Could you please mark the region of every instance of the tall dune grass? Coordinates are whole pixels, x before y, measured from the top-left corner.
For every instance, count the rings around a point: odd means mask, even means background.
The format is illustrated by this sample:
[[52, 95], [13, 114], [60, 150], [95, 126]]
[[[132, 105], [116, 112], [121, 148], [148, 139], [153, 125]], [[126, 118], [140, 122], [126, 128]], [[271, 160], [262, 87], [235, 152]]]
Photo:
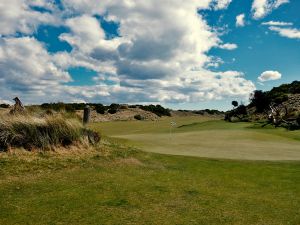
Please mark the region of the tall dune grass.
[[82, 141], [84, 136], [85, 130], [79, 121], [75, 119], [66, 118], [61, 115], [50, 116], [40, 117], [41, 118], [28, 115], [20, 115], [16, 116], [4, 116], [0, 117], [0, 151], [5, 150], [9, 147], [22, 147], [28, 150], [31, 150], [36, 148], [45, 150], [57, 146], [65, 146], [69, 145], [73, 143]]

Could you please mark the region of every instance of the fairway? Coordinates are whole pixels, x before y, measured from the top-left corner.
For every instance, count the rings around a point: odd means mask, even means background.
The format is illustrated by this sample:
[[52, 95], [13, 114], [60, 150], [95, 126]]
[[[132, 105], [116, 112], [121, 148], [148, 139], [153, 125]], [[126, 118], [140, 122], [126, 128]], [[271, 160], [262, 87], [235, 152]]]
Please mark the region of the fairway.
[[[125, 140], [145, 151], [167, 154], [194, 156], [214, 158], [254, 160], [300, 160], [300, 131], [287, 131], [283, 129], [269, 127], [265, 128], [249, 123], [228, 123], [221, 120], [211, 119], [203, 117], [188, 117], [186, 118], [163, 118], [162, 120], [154, 122], [144, 122], [139, 121], [131, 122], [110, 122], [98, 124], [94, 124], [93, 127], [99, 130], [104, 134], [117, 138]], [[176, 121], [176, 127], [172, 128], [170, 126], [171, 121]]]

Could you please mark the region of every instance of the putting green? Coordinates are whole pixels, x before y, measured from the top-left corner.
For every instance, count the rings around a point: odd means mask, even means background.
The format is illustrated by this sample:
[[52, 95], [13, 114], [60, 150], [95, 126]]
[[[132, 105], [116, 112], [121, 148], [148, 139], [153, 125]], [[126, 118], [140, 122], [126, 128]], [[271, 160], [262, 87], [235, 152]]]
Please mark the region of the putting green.
[[[193, 156], [213, 158], [237, 159], [250, 160], [300, 160], [300, 131], [287, 131], [283, 129], [265, 128], [263, 129], [250, 123], [229, 123], [219, 120], [205, 121], [205, 119], [194, 118], [178, 119], [176, 127], [172, 128], [170, 134], [170, 121], [177, 118], [169, 118], [155, 124], [147, 122], [134, 123], [130, 122], [124, 122], [120, 123], [114, 122], [99, 125], [104, 134], [109, 133], [113, 137], [127, 140], [141, 149], [145, 151], [167, 154]], [[113, 127], [113, 132], [108, 128]]]

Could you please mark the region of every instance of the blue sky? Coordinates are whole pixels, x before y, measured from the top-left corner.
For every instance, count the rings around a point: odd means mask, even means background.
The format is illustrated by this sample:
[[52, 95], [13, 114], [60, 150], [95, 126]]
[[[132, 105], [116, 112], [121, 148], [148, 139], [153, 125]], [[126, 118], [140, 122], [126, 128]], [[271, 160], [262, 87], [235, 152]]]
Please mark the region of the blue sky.
[[[281, 21], [293, 23], [295, 28], [300, 28], [300, 1], [292, 1], [288, 4], [283, 5], [277, 10], [275, 10], [270, 14], [260, 20], [252, 20], [250, 11], [251, 7], [251, 1], [233, 1], [229, 6], [227, 12], [217, 11], [207, 11], [207, 19], [208, 23], [217, 27], [228, 25], [230, 30], [222, 39], [227, 42], [236, 43], [239, 47], [233, 51], [228, 52], [221, 49], [213, 48], [209, 53], [220, 57], [226, 62], [218, 68], [225, 70], [233, 70], [244, 71], [247, 77], [256, 82], [258, 75], [267, 70], [277, 70], [281, 72], [283, 76], [280, 80], [267, 83], [263, 86], [257, 84], [257, 88], [264, 89], [268, 89], [274, 85], [278, 85], [285, 82], [290, 82], [300, 78], [300, 39], [291, 39], [279, 36], [278, 34], [269, 30], [268, 26], [262, 25], [262, 22], [273, 21]], [[235, 16], [244, 12], [248, 20], [247, 25], [241, 28], [235, 28]], [[234, 57], [235, 61], [231, 61]]]
[[72, 0], [50, 1], [4, 0], [6, 4], [0, 4], [0, 86], [0, 102], [9, 102], [16, 96], [20, 96], [26, 104], [59, 101], [71, 102], [132, 103], [147, 104], [154, 103], [173, 108], [199, 109], [206, 108], [229, 109], [231, 100], [237, 100], [246, 103], [251, 92], [256, 89], [269, 90], [274, 86], [298, 80], [300, 75], [300, 2], [296, 0], [212, 0], [194, 1], [167, 0], [163, 2], [156, 0], [144, 2], [133, 0], [106, 1], [94, 0], [88, 1]]

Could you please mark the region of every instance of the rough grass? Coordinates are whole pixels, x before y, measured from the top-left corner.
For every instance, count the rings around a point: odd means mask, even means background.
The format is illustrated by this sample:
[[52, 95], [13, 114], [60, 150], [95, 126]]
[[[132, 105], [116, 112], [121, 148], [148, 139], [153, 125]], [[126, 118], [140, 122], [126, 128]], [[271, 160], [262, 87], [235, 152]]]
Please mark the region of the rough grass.
[[78, 120], [74, 119], [66, 118], [61, 115], [38, 117], [27, 115], [23, 116], [19, 115], [17, 116], [4, 116], [0, 117], [0, 149], [5, 150], [10, 147], [22, 147], [29, 150], [37, 148], [42, 150], [49, 149], [58, 145], [64, 146], [69, 145], [77, 141], [81, 141], [83, 136], [83, 128], [81, 124]]

